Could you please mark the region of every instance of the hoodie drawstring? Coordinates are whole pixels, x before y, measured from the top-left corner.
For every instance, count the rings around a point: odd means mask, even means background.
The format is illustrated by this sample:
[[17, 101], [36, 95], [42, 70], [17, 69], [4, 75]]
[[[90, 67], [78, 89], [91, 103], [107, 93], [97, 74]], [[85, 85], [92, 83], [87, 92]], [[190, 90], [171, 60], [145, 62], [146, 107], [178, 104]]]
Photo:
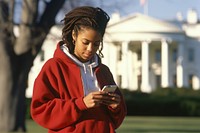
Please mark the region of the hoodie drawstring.
[[84, 73], [86, 74], [87, 72], [85, 64], [82, 64], [83, 66]]
[[92, 77], [94, 76], [93, 71], [93, 65], [97, 65], [96, 64], [95, 62], [92, 63], [87, 66], [90, 68], [90, 72]]

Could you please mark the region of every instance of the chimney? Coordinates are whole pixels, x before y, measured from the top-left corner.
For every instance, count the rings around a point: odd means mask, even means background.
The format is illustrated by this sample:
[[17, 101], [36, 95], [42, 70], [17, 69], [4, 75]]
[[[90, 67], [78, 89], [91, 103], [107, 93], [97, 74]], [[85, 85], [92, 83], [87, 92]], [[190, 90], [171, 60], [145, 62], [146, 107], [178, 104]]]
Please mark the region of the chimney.
[[177, 20], [181, 22], [182, 20], [183, 22], [183, 16], [181, 12], [177, 12], [176, 17]]
[[187, 13], [187, 22], [190, 24], [196, 24], [198, 21], [198, 16], [197, 11], [193, 9], [189, 9]]

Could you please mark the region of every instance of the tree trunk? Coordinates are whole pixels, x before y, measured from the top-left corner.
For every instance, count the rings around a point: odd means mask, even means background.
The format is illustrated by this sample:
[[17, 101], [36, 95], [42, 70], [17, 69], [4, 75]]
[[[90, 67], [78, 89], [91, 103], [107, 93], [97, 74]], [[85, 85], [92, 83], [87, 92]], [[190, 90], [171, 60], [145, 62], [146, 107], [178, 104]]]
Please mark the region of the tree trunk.
[[15, 71], [15, 73], [14, 78], [15, 76], [14, 83], [14, 92], [13, 94], [16, 99], [15, 103], [16, 105], [16, 109], [13, 110], [16, 110], [15, 120], [14, 123], [15, 123], [13, 128], [10, 130], [15, 131], [16, 131], [20, 130], [25, 132], [26, 130], [25, 122], [26, 110], [27, 107], [26, 102], [25, 91], [27, 87], [27, 82], [29, 71], [32, 65], [33, 59], [33, 55], [32, 57], [31, 51], [29, 51], [23, 55], [17, 56], [16, 61], [19, 62], [15, 65], [17, 69], [17, 71]]
[[[7, 49], [8, 49], [9, 44], [8, 43], [6, 36], [1, 33], [0, 34], [0, 63], [1, 61], [0, 70], [0, 86], [1, 84], [0, 91], [0, 116], [1, 120], [0, 129], [2, 131], [8, 131], [9, 129], [13, 124], [11, 121], [14, 121], [15, 112], [14, 109], [15, 108], [13, 104], [15, 100], [15, 99], [12, 95], [13, 79], [13, 75], [11, 66], [12, 66], [11, 60]], [[5, 45], [6, 44], [8, 45]]]
[[24, 0], [23, 3], [22, 16], [22, 20], [20, 26], [20, 35], [15, 38], [12, 33], [12, 19], [9, 15], [13, 14], [8, 12], [14, 10], [8, 8], [14, 6], [8, 6], [9, 0], [1, 0], [0, 3], [0, 64], [1, 62], [0, 69], [0, 122], [0, 132], [17, 131], [26, 131], [25, 121], [26, 111], [25, 91], [26, 91], [28, 81], [27, 81], [30, 68], [36, 55], [39, 51], [50, 29], [55, 23], [55, 17], [59, 10], [62, 6], [66, 0], [52, 0], [46, 3], [46, 8], [44, 12], [41, 17], [39, 21], [37, 17], [38, 4], [38, 0]]
[[1, 120], [0, 129], [2, 131], [7, 131], [11, 130], [9, 128], [13, 126], [14, 123], [13, 122], [15, 118], [15, 109], [14, 111], [15, 105], [13, 104], [15, 100], [16, 99], [12, 96], [13, 82], [13, 76], [11, 56], [10, 52], [12, 47], [10, 44], [11, 44], [11, 40], [10, 36], [9, 27], [10, 25], [7, 23], [9, 22], [8, 13], [9, 12], [8, 3], [4, 1], [1, 1], [0, 4], [0, 63], [1, 61], [0, 70], [0, 86], [1, 84], [0, 91], [0, 116]]

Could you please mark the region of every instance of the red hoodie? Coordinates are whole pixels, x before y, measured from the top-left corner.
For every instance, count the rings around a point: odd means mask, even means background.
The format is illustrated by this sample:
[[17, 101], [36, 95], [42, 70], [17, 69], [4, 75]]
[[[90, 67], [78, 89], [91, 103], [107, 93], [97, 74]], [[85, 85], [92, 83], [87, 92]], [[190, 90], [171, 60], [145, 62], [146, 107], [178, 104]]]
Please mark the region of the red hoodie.
[[[57, 48], [54, 54], [54, 57], [48, 60], [43, 67], [41, 71], [36, 79], [34, 84], [34, 88], [31, 105], [31, 113], [32, 117], [37, 123], [46, 128], [47, 128], [49, 133], [111, 133], [115, 133], [115, 129], [117, 129], [121, 124], [126, 114], [126, 107], [124, 102], [123, 97], [119, 90], [116, 91], [121, 97], [121, 102], [119, 107], [115, 110], [109, 107], [102, 105], [102, 106], [89, 109], [86, 107], [83, 101], [84, 93], [80, 70], [79, 66], [68, 57], [64, 53], [60, 48], [60, 44], [58, 44]], [[105, 85], [115, 84], [113, 77], [108, 67], [101, 63], [94, 69], [100, 88], [101, 88]]]

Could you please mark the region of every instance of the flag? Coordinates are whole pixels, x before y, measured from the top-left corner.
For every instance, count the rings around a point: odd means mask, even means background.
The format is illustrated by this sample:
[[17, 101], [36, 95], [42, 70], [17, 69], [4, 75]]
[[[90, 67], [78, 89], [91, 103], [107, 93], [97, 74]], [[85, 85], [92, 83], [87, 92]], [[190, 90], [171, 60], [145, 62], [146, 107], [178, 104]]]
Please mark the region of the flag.
[[143, 8], [145, 16], [146, 15], [148, 15], [148, 0], [140, 0], [140, 4]]
[[140, 0], [140, 5], [143, 6], [145, 5], [146, 1], [147, 0]]

